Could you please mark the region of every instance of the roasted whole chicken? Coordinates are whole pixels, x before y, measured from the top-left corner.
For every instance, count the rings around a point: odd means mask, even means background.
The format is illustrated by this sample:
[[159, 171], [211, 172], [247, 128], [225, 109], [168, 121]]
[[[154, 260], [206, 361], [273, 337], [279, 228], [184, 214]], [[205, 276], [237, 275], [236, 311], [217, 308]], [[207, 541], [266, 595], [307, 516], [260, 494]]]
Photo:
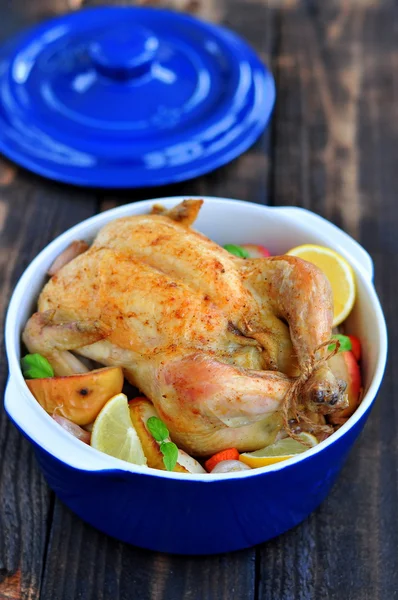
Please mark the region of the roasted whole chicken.
[[[283, 434], [282, 405], [292, 385], [314, 360], [325, 356], [328, 347], [318, 348], [331, 337], [333, 310], [331, 290], [326, 278], [318, 268], [298, 258], [287, 256], [253, 259], [237, 258], [191, 227], [201, 207], [201, 200], [187, 200], [168, 211], [156, 205], [152, 214], [127, 217], [112, 221], [102, 228], [91, 246], [59, 269], [46, 284], [38, 300], [38, 311], [29, 320], [22, 336], [29, 352], [39, 352], [51, 362], [56, 375], [68, 375], [88, 370], [77, 354], [102, 364], [122, 366], [127, 379], [152, 401], [176, 443], [191, 454], [205, 456], [231, 446], [243, 452], [259, 449]], [[345, 406], [345, 383], [335, 379], [326, 362], [321, 363], [302, 385], [300, 401], [308, 421], [321, 422], [324, 415]]]

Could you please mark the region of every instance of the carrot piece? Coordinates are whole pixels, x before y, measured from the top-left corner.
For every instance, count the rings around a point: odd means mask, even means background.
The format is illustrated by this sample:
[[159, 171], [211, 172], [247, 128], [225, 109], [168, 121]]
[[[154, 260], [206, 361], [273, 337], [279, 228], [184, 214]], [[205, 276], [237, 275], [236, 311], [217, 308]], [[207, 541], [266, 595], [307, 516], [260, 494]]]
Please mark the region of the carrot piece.
[[227, 460], [239, 460], [239, 451], [235, 448], [230, 448], [221, 451], [217, 453], [207, 460], [204, 464], [205, 467], [208, 472], [211, 472], [218, 463]]
[[358, 363], [361, 357], [361, 343], [358, 337], [352, 335], [348, 335], [349, 338], [351, 342], [351, 350], [354, 355]]

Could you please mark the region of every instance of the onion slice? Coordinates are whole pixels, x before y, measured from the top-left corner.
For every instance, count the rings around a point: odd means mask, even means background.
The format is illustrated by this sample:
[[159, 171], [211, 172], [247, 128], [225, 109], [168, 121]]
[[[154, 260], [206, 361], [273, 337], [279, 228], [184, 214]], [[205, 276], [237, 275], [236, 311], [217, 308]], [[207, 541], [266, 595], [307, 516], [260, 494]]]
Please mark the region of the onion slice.
[[246, 464], [238, 460], [226, 460], [218, 463], [211, 472], [212, 474], [217, 473], [229, 473], [242, 471], [251, 470]]
[[86, 431], [81, 427], [68, 419], [56, 414], [53, 414], [52, 417], [57, 423], [69, 433], [81, 441], [87, 444], [90, 444], [91, 435], [90, 432]]

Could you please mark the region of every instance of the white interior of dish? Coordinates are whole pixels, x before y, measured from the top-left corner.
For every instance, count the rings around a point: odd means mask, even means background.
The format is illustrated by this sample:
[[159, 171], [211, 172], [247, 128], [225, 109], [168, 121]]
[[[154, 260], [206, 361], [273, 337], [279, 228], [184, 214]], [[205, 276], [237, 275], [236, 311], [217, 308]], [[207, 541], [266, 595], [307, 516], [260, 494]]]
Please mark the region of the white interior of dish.
[[[29, 437], [56, 457], [74, 467], [90, 470], [119, 469], [147, 474], [153, 476], [192, 480], [213, 481], [218, 479], [248, 477], [265, 472], [282, 469], [291, 464], [303, 460], [325, 448], [347, 432], [370, 406], [374, 399], [382, 379], [386, 360], [387, 345], [386, 328], [382, 311], [372, 283], [373, 269], [372, 261], [364, 249], [346, 234], [327, 221], [308, 211], [292, 207], [281, 208], [260, 206], [240, 201], [207, 197], [194, 227], [220, 244], [231, 243], [257, 243], [268, 247], [273, 255], [281, 254], [295, 246], [306, 243], [316, 243], [334, 248], [350, 261], [356, 273], [358, 294], [355, 307], [347, 322], [347, 331], [359, 336], [362, 342], [363, 354], [362, 366], [364, 381], [365, 395], [361, 405], [347, 423], [328, 439], [304, 454], [275, 465], [241, 473], [213, 475], [190, 475], [164, 472], [136, 466], [103, 454], [80, 442], [67, 433], [41, 408], [27, 388], [19, 368], [21, 331], [30, 315], [35, 309], [36, 299], [46, 280], [45, 273], [55, 258], [74, 239], [85, 239], [90, 243], [97, 232], [106, 222], [122, 216], [147, 213], [155, 200], [150, 200], [120, 207], [95, 216], [79, 224], [57, 238], [34, 259], [19, 281], [10, 303], [6, 325], [6, 344], [10, 370], [10, 379], [5, 398], [5, 406], [11, 417]], [[166, 206], [173, 206], [183, 198], [156, 199]]]

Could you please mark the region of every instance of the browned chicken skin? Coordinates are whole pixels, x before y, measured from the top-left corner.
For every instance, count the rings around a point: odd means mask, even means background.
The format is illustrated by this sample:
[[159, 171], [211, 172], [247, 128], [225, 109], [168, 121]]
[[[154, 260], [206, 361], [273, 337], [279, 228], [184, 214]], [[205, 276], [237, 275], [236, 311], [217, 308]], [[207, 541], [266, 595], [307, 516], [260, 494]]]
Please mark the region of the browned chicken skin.
[[[152, 400], [176, 443], [194, 455], [207, 455], [232, 445], [242, 451], [257, 449], [273, 441], [282, 428], [281, 406], [294, 378], [309, 367], [319, 346], [330, 338], [333, 314], [332, 295], [327, 279], [316, 267], [298, 258], [287, 256], [249, 260], [239, 259], [191, 228], [202, 202], [191, 199], [167, 212], [156, 206], [155, 214], [134, 216], [112, 221], [100, 231], [91, 247], [64, 266], [49, 281], [40, 295], [37, 312], [28, 322], [22, 337], [29, 351], [41, 353], [49, 359], [57, 376], [85, 370], [75, 353], [108, 365], [121, 365], [124, 369], [126, 378]], [[336, 380], [326, 364], [313, 373], [303, 388], [301, 401], [308, 410], [325, 413], [345, 405], [344, 385]], [[322, 358], [327, 350], [323, 347], [315, 358]]]

